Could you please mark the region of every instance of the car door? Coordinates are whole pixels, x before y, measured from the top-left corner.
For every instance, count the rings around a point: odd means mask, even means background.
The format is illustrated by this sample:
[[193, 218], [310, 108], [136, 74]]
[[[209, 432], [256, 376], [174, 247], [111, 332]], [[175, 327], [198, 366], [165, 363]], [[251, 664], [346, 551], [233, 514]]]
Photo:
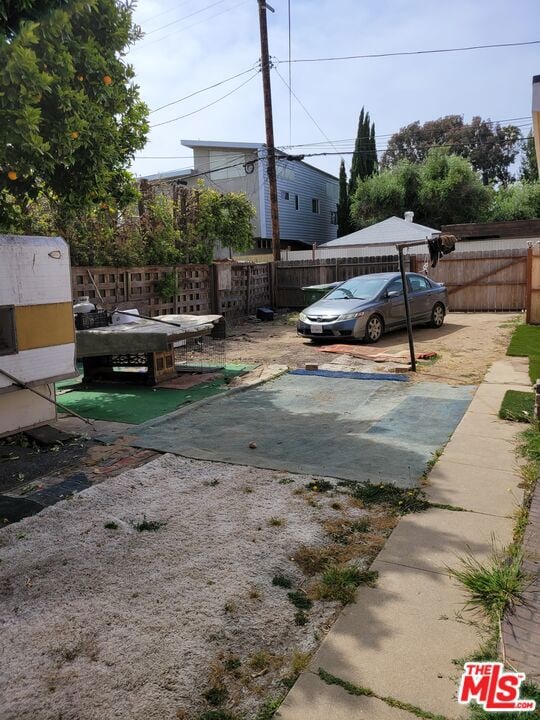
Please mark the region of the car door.
[[387, 296], [385, 306], [385, 324], [387, 328], [397, 327], [405, 323], [405, 308], [402, 279], [399, 276], [390, 282], [386, 289]]
[[432, 304], [431, 298], [432, 292], [432, 287], [428, 280], [420, 275], [412, 274], [407, 277], [408, 279], [410, 298], [411, 317], [413, 322], [427, 321], [431, 318]]

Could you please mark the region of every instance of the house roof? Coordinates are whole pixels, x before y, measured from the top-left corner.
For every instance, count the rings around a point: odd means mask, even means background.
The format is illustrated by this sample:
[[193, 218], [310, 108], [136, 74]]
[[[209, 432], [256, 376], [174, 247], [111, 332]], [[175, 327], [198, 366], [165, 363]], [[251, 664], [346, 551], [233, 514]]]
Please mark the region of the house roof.
[[[195, 148], [221, 149], [234, 150], [238, 149], [243, 150], [248, 150], [261, 151], [267, 146], [263, 143], [253, 143], [239, 142], [217, 141], [185, 140], [181, 140], [181, 144], [186, 147], [194, 149]], [[339, 181], [338, 177], [303, 160], [301, 162], [313, 170], [337, 182]], [[276, 147], [276, 159], [287, 158], [287, 152]]]
[[412, 222], [410, 222], [396, 216], [392, 216], [384, 221], [377, 223], [355, 232], [324, 243], [324, 247], [334, 246], [336, 247], [359, 246], [373, 244], [393, 244], [399, 242], [410, 242], [425, 239], [435, 233], [438, 234], [438, 230]]
[[181, 144], [186, 147], [193, 148], [216, 148], [239, 149], [249, 149], [256, 150], [263, 147], [263, 144], [259, 143], [234, 142], [214, 141], [186, 140], [181, 140]]
[[189, 175], [193, 173], [193, 169], [189, 168], [178, 169], [169, 171], [165, 171], [147, 175], [142, 176], [138, 179], [142, 179], [150, 181], [163, 180], [169, 180]]

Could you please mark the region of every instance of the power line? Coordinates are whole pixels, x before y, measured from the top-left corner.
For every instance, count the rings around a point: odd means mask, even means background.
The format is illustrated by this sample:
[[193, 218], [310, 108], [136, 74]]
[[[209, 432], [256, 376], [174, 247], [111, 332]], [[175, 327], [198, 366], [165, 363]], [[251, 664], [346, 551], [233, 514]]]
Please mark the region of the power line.
[[288, 72], [288, 77], [289, 95], [288, 99], [289, 109], [289, 142], [292, 143], [292, 101], [291, 97], [292, 93], [292, 74], [291, 51], [291, 0], [288, 0]]
[[437, 49], [408, 51], [389, 52], [368, 54], [313, 58], [304, 58], [294, 59], [279, 62], [286, 63], [302, 63], [323, 62], [362, 59], [392, 57], [434, 54], [469, 51], [485, 49], [517, 47], [540, 44], [540, 40], [529, 41], [510, 43], [498, 43], [482, 45], [468, 46]]
[[146, 19], [145, 22], [150, 22], [155, 19], [164, 15], [168, 14], [177, 10], [181, 7], [189, 3], [192, 0], [183, 0], [183, 2], [177, 3], [176, 2], [174, 6], [153, 15]]
[[322, 129], [315, 119], [311, 114], [306, 107], [299, 98], [294, 92], [279, 72], [275, 66], [274, 70], [283, 83], [288, 87], [289, 91], [294, 97], [311, 120], [325, 138], [329, 144], [337, 150], [333, 143]]
[[188, 19], [209, 9], [223, 3], [226, 0], [217, 0], [209, 5], [199, 9], [189, 14], [168, 23], [145, 33], [145, 37], [166, 28], [176, 24], [186, 19]]
[[257, 76], [259, 71], [257, 71], [243, 82], [224, 95], [202, 107], [180, 116], [151, 125], [150, 128], [153, 128], [169, 124], [193, 115], [214, 105], [228, 97], [239, 90]]
[[188, 99], [208, 90], [215, 88], [232, 80], [242, 76], [250, 72], [253, 72], [254, 66], [243, 71], [225, 79], [187, 95], [183, 97], [160, 106], [150, 111], [149, 115], [163, 109], [179, 103], [187, 99]]
[[[418, 144], [418, 147], [423, 149], [442, 148], [446, 147], [450, 148], [458, 146], [461, 149], [473, 149], [479, 146], [484, 146], [488, 145], [495, 146], [510, 143], [525, 143], [529, 141], [529, 137], [524, 137], [516, 140], [488, 141], [480, 141], [474, 144], [455, 142], [456, 143], [428, 144]], [[315, 157], [321, 155], [347, 155], [354, 154], [354, 149], [349, 150], [343, 149], [343, 150], [332, 152], [322, 151], [319, 153], [302, 153], [301, 157]], [[192, 159], [192, 156], [139, 156], [135, 155], [134, 159], [154, 160], [173, 159]], [[377, 149], [378, 154], [386, 152], [388, 147]], [[278, 157], [277, 160], [289, 160], [292, 158], [285, 156]], [[279, 146], [276, 149], [281, 151], [288, 146]], [[216, 168], [210, 171], [213, 171], [226, 168]], [[300, 145], [296, 147], [306, 147], [306, 145]], [[372, 152], [367, 150], [359, 152]], [[223, 156], [228, 153], [222, 153]], [[258, 159], [264, 159], [264, 156]]]
[[157, 42], [160, 42], [178, 33], [184, 32], [212, 19], [235, 9], [252, 1], [250, 0], [242, 0], [242, 1], [230, 7], [224, 9], [216, 13], [191, 24], [174, 31], [158, 38], [152, 39], [148, 41], [144, 41], [136, 44], [135, 49], [148, 46]]

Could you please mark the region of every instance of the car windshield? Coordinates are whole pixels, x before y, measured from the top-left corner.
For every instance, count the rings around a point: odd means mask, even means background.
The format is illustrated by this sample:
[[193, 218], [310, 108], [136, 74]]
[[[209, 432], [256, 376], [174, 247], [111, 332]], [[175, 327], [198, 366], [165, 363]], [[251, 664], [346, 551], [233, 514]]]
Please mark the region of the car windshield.
[[383, 288], [388, 278], [375, 277], [368, 275], [351, 279], [345, 282], [326, 296], [325, 300], [342, 299], [348, 299], [369, 300], [374, 298]]

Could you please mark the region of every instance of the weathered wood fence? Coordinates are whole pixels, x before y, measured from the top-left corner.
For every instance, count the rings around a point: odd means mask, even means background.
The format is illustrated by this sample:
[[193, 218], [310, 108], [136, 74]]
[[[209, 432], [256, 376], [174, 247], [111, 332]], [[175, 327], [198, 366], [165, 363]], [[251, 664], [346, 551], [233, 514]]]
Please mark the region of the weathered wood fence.
[[[171, 266], [119, 267], [72, 267], [72, 291], [74, 299], [88, 295], [93, 302], [102, 298], [106, 309], [136, 307], [140, 312], [153, 316], [164, 314], [222, 314], [230, 321], [254, 313], [258, 306], [271, 304], [271, 273], [270, 264], [242, 264], [216, 263], [212, 265], [196, 264]], [[165, 296], [163, 288], [165, 284], [174, 292]]]
[[[275, 263], [215, 263], [211, 265], [152, 266], [131, 268], [101, 267], [72, 267], [73, 298], [87, 295], [94, 301], [101, 295], [107, 309], [134, 307], [151, 316], [174, 313], [202, 314], [213, 313], [222, 314], [230, 321], [254, 314], [258, 306], [271, 305], [275, 286], [275, 305], [279, 308], [300, 308], [304, 306], [302, 287], [340, 281], [359, 275], [399, 270], [397, 254], [367, 257], [325, 258], [314, 260], [280, 261]], [[454, 252], [440, 260], [436, 268], [429, 267], [427, 275], [437, 281], [445, 283], [448, 288], [451, 311], [520, 311], [527, 308], [532, 322], [540, 324], [540, 247], [527, 249], [497, 250], [470, 252]], [[406, 255], [407, 269], [421, 272], [428, 255]], [[173, 289], [172, 295], [164, 296], [164, 285]]]
[[[522, 311], [527, 305], [527, 284], [526, 280], [527, 248], [468, 252], [454, 252], [440, 260], [436, 268], [429, 268], [428, 275], [438, 282], [444, 282], [448, 289], [450, 309], [456, 311]], [[416, 256], [413, 267], [421, 272], [424, 257]]]
[[397, 271], [399, 268], [397, 255], [391, 256], [356, 257], [344, 258], [329, 258], [314, 260], [280, 261], [275, 263], [276, 303], [279, 307], [287, 307], [296, 308], [304, 306], [303, 294], [301, 288], [306, 286], [322, 284], [345, 280], [358, 275], [381, 272]]

